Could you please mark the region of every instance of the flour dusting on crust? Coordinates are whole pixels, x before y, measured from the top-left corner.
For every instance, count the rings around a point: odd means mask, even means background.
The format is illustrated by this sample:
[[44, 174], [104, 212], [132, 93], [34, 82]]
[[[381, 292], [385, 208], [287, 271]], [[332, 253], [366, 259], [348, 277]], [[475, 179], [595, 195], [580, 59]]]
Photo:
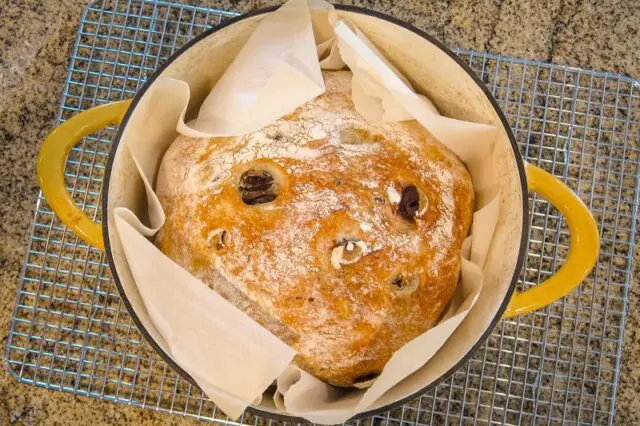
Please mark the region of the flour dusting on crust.
[[[469, 230], [473, 208], [473, 191], [469, 175], [460, 160], [415, 122], [373, 124], [365, 121], [352, 106], [349, 72], [324, 72], [327, 92], [258, 132], [237, 138], [193, 139], [179, 136], [165, 155], [160, 169], [156, 191], [168, 217], [155, 243], [167, 255], [232, 302], [297, 350], [296, 364], [325, 381], [340, 386], [350, 386], [360, 378], [379, 372], [396, 349], [433, 326], [453, 294], [459, 275], [461, 245]], [[253, 205], [243, 202], [240, 188], [244, 173], [257, 171], [268, 174], [274, 200]], [[408, 186], [415, 186], [422, 199], [420, 213], [410, 220], [398, 213], [402, 195]]]

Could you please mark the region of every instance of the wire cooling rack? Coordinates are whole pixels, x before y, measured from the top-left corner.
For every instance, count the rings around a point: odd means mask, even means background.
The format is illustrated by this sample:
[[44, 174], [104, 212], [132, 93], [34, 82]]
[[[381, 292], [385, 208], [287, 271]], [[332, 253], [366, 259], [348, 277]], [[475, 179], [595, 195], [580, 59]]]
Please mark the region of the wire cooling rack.
[[[596, 268], [583, 285], [563, 299], [542, 310], [500, 322], [489, 339], [462, 368], [435, 389], [393, 411], [354, 423], [394, 425], [409, 424], [612, 424], [614, 415], [636, 230], [639, 197], [640, 83], [620, 76], [464, 50], [457, 50], [494, 94], [509, 119], [523, 156], [564, 180], [587, 203], [597, 220], [603, 244]], [[248, 414], [231, 423], [202, 393], [166, 365], [139, 333], [120, 298], [103, 253], [81, 242], [61, 224], [40, 194], [37, 201], [35, 217], [6, 350], [7, 368], [20, 382], [226, 424], [262, 424], [268, 421]], [[65, 85], [59, 122], [95, 105], [132, 97], [158, 65], [185, 42], [233, 14], [224, 11], [170, 3], [135, 0], [128, 2], [96, 2], [85, 8]], [[524, 289], [549, 277], [562, 263], [567, 253], [569, 237], [563, 218], [544, 201], [532, 195], [528, 254], [518, 287]], [[99, 197], [105, 165], [115, 129], [111, 127], [84, 139], [72, 151], [67, 162], [66, 183], [76, 202], [93, 218], [101, 218]]]

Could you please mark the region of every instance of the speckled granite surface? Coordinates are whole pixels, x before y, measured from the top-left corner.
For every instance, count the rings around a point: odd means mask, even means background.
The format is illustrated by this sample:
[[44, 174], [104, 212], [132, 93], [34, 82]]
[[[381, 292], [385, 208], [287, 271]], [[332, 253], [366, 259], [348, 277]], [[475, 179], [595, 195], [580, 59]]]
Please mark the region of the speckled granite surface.
[[[0, 3], [0, 148], [0, 346], [4, 346], [36, 196], [35, 161], [40, 142], [53, 127], [69, 57], [84, 2], [78, 0], [44, 1], [5, 0]], [[388, 13], [424, 29], [449, 45], [614, 72], [640, 79], [640, 37], [637, 26], [640, 21], [640, 9], [634, 1], [521, 1], [513, 0], [459, 1], [412, 1], [363, 1], [355, 3]], [[3, 366], [0, 370], [0, 424], [87, 424], [90, 420], [92, 424], [197, 424], [195, 421], [72, 395], [19, 384], [11, 378]], [[632, 287], [618, 402], [617, 424], [640, 424], [640, 343], [636, 335], [640, 319], [640, 312], [636, 308], [640, 300], [637, 278]], [[261, 1], [197, 2], [240, 11], [246, 11], [273, 3]], [[640, 258], [636, 253], [634, 277], [640, 276]]]

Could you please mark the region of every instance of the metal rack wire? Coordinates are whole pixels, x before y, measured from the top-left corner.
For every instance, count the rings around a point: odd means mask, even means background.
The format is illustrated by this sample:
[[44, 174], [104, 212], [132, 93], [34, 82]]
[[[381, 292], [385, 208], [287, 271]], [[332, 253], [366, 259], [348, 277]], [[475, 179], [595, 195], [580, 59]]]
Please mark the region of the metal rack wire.
[[[459, 423], [544, 424], [613, 424], [617, 388], [640, 197], [640, 83], [620, 76], [465, 50], [456, 50], [490, 88], [508, 117], [524, 156], [567, 182], [592, 209], [601, 230], [602, 250], [595, 270], [580, 288], [561, 300], [540, 311], [500, 322], [492, 335], [467, 364], [437, 388], [391, 412], [354, 423], [395, 425]], [[246, 414], [237, 422], [231, 422], [196, 388], [181, 378], [152, 350], [136, 328], [115, 287], [104, 255], [78, 239], [60, 223], [40, 194], [37, 201], [33, 228], [19, 289], [5, 355], [8, 368], [17, 379], [25, 383], [226, 424], [272, 422]], [[66, 82], [59, 122], [95, 105], [131, 97], [164, 59], [191, 38], [233, 14], [224, 11], [159, 1], [133, 0], [126, 2], [104, 0], [88, 5], [83, 15]], [[543, 200], [531, 195], [529, 250], [519, 286], [524, 289], [550, 276], [566, 258], [569, 236], [561, 215]], [[73, 149], [66, 164], [66, 184], [76, 201], [92, 218], [101, 218], [99, 198], [104, 169], [115, 128], [111, 127], [85, 139]]]

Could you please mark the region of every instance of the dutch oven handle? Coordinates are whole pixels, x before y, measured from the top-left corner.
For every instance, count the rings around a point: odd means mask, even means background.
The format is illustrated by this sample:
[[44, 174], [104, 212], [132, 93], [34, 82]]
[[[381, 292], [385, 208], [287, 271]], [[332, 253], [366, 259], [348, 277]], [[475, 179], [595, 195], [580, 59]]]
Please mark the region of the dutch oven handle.
[[54, 129], [45, 140], [40, 150], [37, 168], [38, 180], [43, 194], [52, 210], [62, 221], [69, 228], [79, 237], [92, 246], [104, 251], [101, 225], [88, 217], [75, 203], [66, 189], [64, 174], [67, 156], [73, 146], [84, 137], [93, 133], [111, 124], [119, 124], [132, 101], [128, 100], [107, 104], [89, 109], [73, 117]]
[[581, 283], [589, 274], [593, 268], [598, 258], [600, 243], [597, 225], [590, 211], [574, 192], [558, 179], [546, 171], [531, 164], [526, 164], [526, 173], [529, 190], [539, 194], [551, 203], [564, 216], [570, 232], [570, 245], [567, 258], [563, 266], [548, 279], [532, 288], [514, 294], [504, 314], [505, 318], [516, 316], [541, 308], [566, 295]]

